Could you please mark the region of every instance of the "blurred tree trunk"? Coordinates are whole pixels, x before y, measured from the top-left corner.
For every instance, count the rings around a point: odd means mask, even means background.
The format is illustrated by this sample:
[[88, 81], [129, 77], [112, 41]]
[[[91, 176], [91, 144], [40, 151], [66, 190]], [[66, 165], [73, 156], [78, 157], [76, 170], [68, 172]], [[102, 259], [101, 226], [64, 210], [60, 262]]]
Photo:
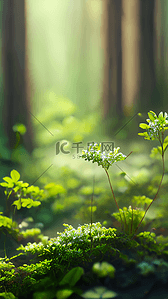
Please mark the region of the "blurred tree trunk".
[[11, 0], [5, 0], [3, 3], [2, 32], [2, 56], [3, 78], [4, 104], [3, 111], [4, 117], [3, 122], [6, 133], [9, 140], [9, 147], [12, 149], [15, 145], [15, 134], [12, 129], [12, 126], [17, 123], [22, 123], [27, 127], [27, 131], [23, 138], [25, 148], [30, 152], [33, 150], [32, 133], [31, 121], [29, 98], [28, 91], [28, 87], [26, 84], [26, 79], [28, 79], [27, 68], [25, 58], [26, 33], [25, 20], [25, 0], [19, 0], [15, 1]]
[[157, 108], [157, 112], [164, 111], [168, 109], [167, 93], [168, 79], [168, 72], [167, 53], [168, 37], [167, 33], [168, 29], [167, 17], [168, 11], [168, 2], [166, 1], [159, 0], [155, 0], [155, 12], [154, 21], [156, 25], [155, 26], [155, 48], [154, 46], [155, 52], [155, 61], [156, 69], [157, 83], [157, 87], [154, 98], [154, 103]]
[[[156, 22], [156, 14], [158, 13], [156, 5], [159, 0], [142, 0], [138, 1], [130, 0], [122, 0], [118, 1], [112, 0], [105, 0], [103, 3], [103, 31], [104, 67], [103, 90], [103, 114], [104, 118], [111, 116], [118, 116], [120, 119], [124, 116], [129, 116], [138, 112], [146, 112], [153, 109], [154, 111], [163, 106], [163, 100], [160, 95], [161, 89], [157, 81], [155, 61], [158, 32], [158, 22]], [[165, 4], [161, 0], [160, 17]]]
[[154, 100], [155, 94], [157, 90], [156, 85], [156, 76], [154, 58], [155, 49], [154, 36], [155, 30], [154, 18], [155, 0], [151, 1], [152, 0], [141, 0], [140, 3], [140, 32], [141, 30], [140, 37], [140, 55], [141, 67], [140, 74], [141, 72], [140, 85], [140, 98], [138, 105], [138, 109], [142, 112], [146, 112], [153, 109], [156, 104]]
[[136, 108], [137, 100], [139, 95], [140, 81], [140, 17], [139, 13], [140, 5], [140, 0], [122, 0], [122, 59], [122, 96], [124, 115], [127, 117], [136, 113]]
[[103, 91], [103, 110], [104, 108], [103, 114], [104, 118], [114, 115], [119, 116], [123, 116], [122, 103], [122, 60], [121, 37], [121, 11], [122, 7], [121, 4], [122, 0], [104, 0], [102, 4], [103, 4], [103, 30], [102, 35], [103, 39], [104, 59], [104, 68]]

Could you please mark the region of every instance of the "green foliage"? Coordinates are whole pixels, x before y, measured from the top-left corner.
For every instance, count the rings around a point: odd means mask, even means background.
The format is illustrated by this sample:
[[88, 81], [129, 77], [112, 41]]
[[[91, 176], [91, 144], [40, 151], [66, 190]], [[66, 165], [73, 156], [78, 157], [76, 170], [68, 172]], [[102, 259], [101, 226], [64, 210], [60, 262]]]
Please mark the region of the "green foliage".
[[55, 212], [64, 211], [64, 212], [69, 210], [72, 209], [80, 204], [81, 204], [82, 200], [82, 198], [78, 195], [74, 195], [70, 196], [66, 196], [56, 200], [53, 204], [52, 207], [52, 211]]
[[[116, 229], [101, 227], [100, 222], [87, 224], [84, 226], [80, 226], [76, 231], [71, 225], [63, 224], [68, 228], [62, 233], [58, 233], [59, 237], [50, 240], [41, 234], [41, 230], [38, 228], [28, 229], [24, 232], [19, 230], [25, 227], [28, 221], [22, 222], [19, 226], [9, 218], [1, 215], [0, 218], [0, 227], [6, 229], [9, 233], [14, 234], [20, 240], [30, 237], [35, 238], [40, 243], [28, 243], [27, 246], [20, 245], [17, 249], [25, 252], [19, 254], [37, 254], [38, 258], [45, 259], [45, 260], [35, 264], [27, 265], [26, 264], [18, 268], [20, 272], [18, 273], [12, 263], [4, 263], [10, 259], [1, 259], [0, 264], [1, 275], [0, 282], [7, 282], [12, 285], [13, 280], [19, 281], [21, 276], [24, 285], [27, 289], [31, 286], [38, 286], [39, 277], [51, 272], [54, 268], [63, 272], [73, 265], [75, 268], [71, 269], [64, 277], [60, 277], [59, 286], [55, 294], [52, 290], [47, 294], [48, 298], [57, 294], [57, 298], [66, 298], [74, 293], [74, 287], [77, 282], [84, 273], [82, 267], [75, 267], [82, 261], [91, 261], [94, 254], [96, 256], [103, 255], [108, 252], [115, 256], [119, 255], [126, 263], [134, 263], [134, 260], [128, 260], [119, 250], [126, 248], [136, 247], [140, 246], [158, 254], [161, 250], [164, 254], [168, 254], [164, 249], [167, 243], [161, 246], [156, 243], [155, 239], [155, 234], [147, 232], [140, 233], [137, 236], [134, 235], [145, 216], [148, 209], [156, 197], [153, 200], [143, 195], [144, 196], [133, 196], [132, 201], [134, 208], [130, 206], [119, 209], [118, 205], [118, 213], [113, 213], [113, 215], [122, 225], [124, 232], [118, 233]], [[45, 191], [19, 180], [21, 175], [15, 170], [11, 170], [10, 177], [4, 177], [4, 182], [0, 184], [1, 186], [7, 188], [4, 192], [8, 200], [11, 195], [18, 199], [12, 203], [18, 210], [22, 207], [29, 208], [40, 205], [42, 200], [44, 201], [49, 198], [58, 197], [52, 206], [55, 211], [62, 211], [64, 207], [68, 210], [79, 204], [83, 199], [77, 195], [67, 196], [67, 191], [62, 184], [49, 183], [45, 187]], [[158, 119], [154, 112], [150, 111], [148, 114], [150, 119], [146, 121], [150, 124], [141, 124], [140, 127], [147, 130], [147, 134], [143, 135], [145, 139], [152, 140], [158, 139], [161, 145], [157, 150], [157, 154], [161, 154], [163, 160], [165, 151], [168, 145], [168, 138], [164, 138], [163, 134], [166, 129], [165, 127], [168, 123], [168, 118], [167, 113], [163, 118], [163, 113], [159, 114]], [[89, 146], [88, 150], [83, 152], [82, 157], [89, 161], [96, 162], [103, 167], [108, 177], [113, 197], [114, 194], [107, 170], [114, 163], [125, 160], [128, 157], [119, 152], [119, 147], [115, 149], [106, 156], [105, 153], [100, 153], [100, 145], [94, 144], [93, 146]], [[93, 265], [93, 271], [100, 277], [104, 277], [107, 275], [114, 279], [115, 268], [107, 263], [103, 262], [102, 264], [98, 263]], [[70, 173], [66, 182], [68, 189], [74, 190], [82, 185], [77, 178], [72, 178]], [[138, 266], [142, 275], [148, 275], [153, 272], [153, 266], [141, 263]], [[81, 187], [80, 194], [88, 196], [92, 194], [92, 190], [91, 186]], [[96, 212], [98, 206], [92, 205], [88, 207], [89, 212]], [[35, 298], [43, 298], [45, 292], [35, 292]], [[99, 194], [103, 192], [100, 186], [94, 193]], [[145, 208], [147, 206], [146, 211], [140, 210]], [[158, 193], [161, 183], [160, 184], [157, 193]], [[137, 241], [133, 240], [136, 237]], [[16, 292], [16, 285], [14, 289]]]
[[155, 196], [153, 200], [145, 197], [139, 197], [141, 198], [134, 197], [132, 201], [137, 201], [138, 205], [140, 200], [145, 200], [144, 203], [149, 204], [145, 212], [138, 210], [131, 209], [131, 205], [128, 210], [125, 206], [123, 210], [119, 208], [118, 204], [115, 198], [114, 193], [108, 173], [108, 169], [113, 163], [124, 160], [130, 155], [126, 156], [118, 152], [120, 147], [114, 148], [106, 157], [105, 152], [101, 153], [101, 143], [98, 145], [96, 142], [94, 145], [90, 145], [87, 150], [82, 150], [82, 158], [89, 161], [96, 162], [104, 168], [108, 178], [111, 189], [116, 205], [118, 209], [118, 213], [113, 213], [114, 217], [121, 223], [124, 229], [125, 233], [130, 234], [135, 234], [137, 230], [141, 224], [149, 208], [153, 202], [155, 200], [160, 189], [164, 174], [164, 153], [168, 146], [168, 135], [164, 140], [164, 131], [168, 129], [168, 115], [165, 111], [164, 117], [161, 111], [158, 116], [152, 111], [148, 112], [149, 119], [147, 119], [148, 125], [142, 122], [139, 126], [147, 131], [144, 133], [138, 133], [139, 135], [144, 136], [145, 139], [150, 140], [158, 140], [161, 146], [154, 150], [152, 154], [155, 156], [157, 153], [161, 153], [163, 164], [163, 171], [162, 178]]
[[24, 135], [26, 132], [27, 131], [25, 125], [21, 124], [15, 124], [12, 128], [14, 132], [18, 132], [22, 135]]
[[[12, 221], [13, 220], [8, 217], [4, 216], [0, 216], [0, 227], [11, 228], [13, 225], [13, 228], [16, 224], [16, 222], [12, 222]], [[3, 214], [1, 211], [0, 214]]]
[[7, 293], [3, 292], [4, 293], [0, 293], [0, 297], [6, 299], [17, 299], [17, 297], [16, 297], [10, 292]]
[[[14, 195], [14, 197], [19, 199], [16, 200], [11, 204], [15, 206], [15, 209], [20, 210], [22, 206], [23, 207], [30, 209], [32, 207], [36, 207], [38, 206], [42, 203], [36, 199], [44, 199], [46, 195], [44, 195], [44, 190], [40, 190], [39, 187], [33, 186], [34, 185], [30, 186], [29, 185], [28, 183], [23, 183], [23, 181], [19, 181], [20, 177], [20, 175], [16, 170], [12, 170], [10, 173], [10, 177], [5, 177], [2, 179], [6, 182], [4, 183], [0, 183], [1, 186], [7, 188], [4, 192], [7, 197], [7, 201], [11, 195]], [[37, 228], [32, 229], [28, 229], [25, 231], [21, 231], [22, 228], [27, 225], [26, 219], [23, 225], [23, 221], [19, 226], [17, 222], [6, 216], [0, 215], [0, 229], [3, 230], [5, 229], [8, 233], [12, 235], [15, 240], [21, 240], [25, 238], [25, 239], [29, 237], [37, 237], [38, 235], [41, 240], [44, 238], [41, 234], [41, 230]], [[4, 214], [1, 211], [0, 214]], [[29, 222], [30, 220], [31, 219], [27, 219]], [[45, 236], [44, 239], [45, 241]]]
[[[134, 232], [140, 221], [144, 215], [145, 212], [138, 209], [132, 209], [130, 205], [128, 209], [126, 208], [128, 207], [123, 207], [123, 209], [119, 209], [119, 213], [114, 213], [112, 214], [116, 219], [117, 220], [124, 226], [124, 232], [130, 235], [132, 235]], [[145, 226], [145, 223], [144, 224]]]
[[[91, 253], [99, 259], [103, 260], [104, 253], [110, 252], [114, 257], [118, 256], [128, 265], [138, 263], [134, 260], [130, 259], [119, 251], [123, 248], [135, 248], [141, 245], [141, 248], [145, 247], [144, 241], [148, 242], [148, 246], [158, 253], [164, 249], [155, 243], [153, 237], [155, 234], [144, 233], [137, 236], [138, 240], [140, 240], [140, 245], [137, 241], [132, 240], [125, 235], [117, 232], [116, 228], [111, 228], [107, 229], [99, 223], [93, 223], [92, 227], [90, 223], [80, 227], [75, 230], [71, 225], [63, 224], [66, 228], [63, 233], [58, 233], [59, 237], [48, 240], [45, 244], [41, 243], [28, 243], [26, 247], [22, 245], [16, 249], [21, 250], [26, 254], [30, 253], [42, 259], [34, 264], [20, 266], [16, 269], [10, 261], [16, 258], [17, 256], [7, 259], [1, 259], [0, 268], [1, 273], [0, 280], [4, 285], [8, 286], [8, 290], [17, 295], [23, 294], [24, 289], [24, 295], [34, 289], [34, 294], [35, 298], [43, 298], [44, 294], [52, 298], [53, 294], [61, 296], [65, 295], [68, 289], [70, 294], [76, 293], [83, 296], [82, 291], [74, 286], [80, 279], [84, 272], [83, 268], [76, 265], [82, 264], [82, 261], [92, 261], [92, 257]], [[115, 269], [113, 265], [103, 261], [99, 262], [96, 261], [92, 267], [92, 271], [99, 277], [104, 277], [108, 276], [113, 279], [115, 276]], [[137, 267], [140, 271], [141, 275], [148, 275], [151, 273], [149, 265], [139, 263]], [[93, 247], [90, 253], [90, 245], [91, 237], [89, 233], [91, 227], [93, 228], [91, 232], [93, 239]], [[17, 281], [21, 281], [20, 285]], [[150, 246], [153, 244], [155, 247]]]
[[145, 205], [149, 205], [152, 201], [153, 200], [149, 198], [144, 195], [142, 196], [133, 196], [132, 202], [134, 206], [138, 207], [142, 207], [142, 209]]
[[50, 183], [48, 184], [43, 188], [46, 189], [48, 192], [48, 196], [51, 197], [56, 196], [58, 194], [62, 194], [66, 193], [66, 192], [65, 188], [61, 185], [59, 185], [54, 183]]
[[118, 298], [118, 294], [115, 292], [110, 290], [105, 287], [96, 287], [87, 291], [83, 294], [82, 295], [83, 298], [88, 298], [92, 299], [97, 298], [99, 299], [104, 298], [115, 298], [117, 296]]
[[4, 183], [0, 183], [1, 186], [6, 188], [5, 194], [7, 195], [7, 200], [12, 193], [12, 192], [15, 194], [18, 199], [19, 200], [14, 201], [12, 205], [15, 205], [19, 211], [21, 208], [22, 207], [26, 207], [28, 208], [40, 206], [41, 202], [36, 200], [37, 198], [41, 198], [44, 192], [44, 191], [39, 189], [39, 187], [32, 186], [28, 187], [30, 185], [27, 183], [23, 183], [23, 181], [19, 181], [20, 175], [16, 170], [12, 170], [10, 173], [11, 177], [5, 177], [2, 179], [6, 182]]
[[41, 232], [41, 230], [37, 228], [32, 228], [34, 229], [27, 229], [27, 230], [20, 233], [21, 236], [22, 234], [23, 238], [26, 238], [30, 236], [32, 237], [36, 235], [39, 235]]
[[101, 262], [103, 263], [95, 263], [92, 268], [92, 271], [98, 275], [98, 277], [106, 277], [108, 275], [112, 278], [116, 277], [115, 276], [115, 272], [116, 270], [113, 266], [106, 262]]
[[73, 178], [69, 179], [67, 182], [67, 186], [69, 189], [73, 189], [77, 188], [80, 184], [80, 183], [77, 179]]
[[[163, 117], [163, 112], [160, 112], [158, 116], [152, 111], [148, 112], [149, 119], [146, 119], [149, 124], [148, 125], [143, 123], [140, 124], [139, 127], [146, 130], [148, 132], [141, 133], [137, 133], [139, 134], [137, 135], [144, 136], [145, 139], [150, 140], [157, 140], [155, 139], [161, 140], [161, 134], [165, 132], [164, 131], [168, 129], [168, 127], [166, 127], [168, 124], [168, 115], [165, 111], [165, 113]], [[165, 140], [165, 147], [164, 151], [166, 150], [167, 146], [167, 140]], [[163, 143], [163, 140], [162, 141]]]
[[83, 268], [79, 267], [75, 267], [77, 268], [70, 269], [72, 270], [68, 272], [60, 282], [59, 284], [60, 286], [63, 285], [69, 284], [70, 286], [74, 286], [84, 273], [84, 272]]
[[106, 156], [105, 152], [101, 153], [100, 147], [101, 149], [101, 142], [99, 145], [97, 144], [92, 145], [92, 143], [88, 148], [88, 150], [83, 150], [82, 152], [82, 156], [80, 156], [86, 160], [91, 161], [93, 163], [97, 162], [99, 167], [100, 165], [104, 168], [108, 170], [109, 166], [118, 161], [121, 161], [126, 159], [126, 156], [121, 153], [118, 153], [120, 147], [116, 148], [115, 147], [112, 153], [112, 151]]
[[[62, 97], [58, 97], [54, 92], [49, 91], [44, 94], [45, 101], [44, 102], [43, 109], [40, 109], [40, 112], [36, 114], [36, 118], [33, 119], [34, 124], [37, 128], [38, 125], [38, 134], [36, 135], [36, 139], [38, 146], [45, 146], [50, 144], [55, 143], [55, 138], [57, 140], [61, 140], [65, 139], [69, 140], [71, 137], [71, 141], [76, 142], [83, 141], [84, 137], [89, 135], [93, 130], [95, 128], [98, 121], [97, 118], [98, 118], [96, 113], [92, 113], [92, 115], [88, 115], [79, 120], [75, 115], [77, 108], [75, 104], [67, 98]], [[56, 137], [53, 139], [49, 138], [49, 131]], [[44, 130], [41, 124], [45, 124], [46, 130]], [[56, 101], [57, 105], [54, 105]]]
[[139, 267], [141, 275], [146, 276], [151, 275], [149, 274], [154, 274], [155, 272], [155, 268], [154, 266], [149, 264], [146, 262], [142, 262], [138, 264], [137, 267], [138, 269]]

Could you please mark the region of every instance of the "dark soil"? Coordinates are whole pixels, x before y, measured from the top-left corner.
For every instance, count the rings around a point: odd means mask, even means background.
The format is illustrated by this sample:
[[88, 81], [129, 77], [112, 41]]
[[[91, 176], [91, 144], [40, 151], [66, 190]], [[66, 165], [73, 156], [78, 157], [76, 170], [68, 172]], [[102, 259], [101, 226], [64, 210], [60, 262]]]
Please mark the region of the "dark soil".
[[[106, 287], [119, 295], [114, 298], [121, 299], [135, 299], [133, 298], [139, 299], [144, 298], [153, 299], [159, 298], [168, 299], [168, 267], [166, 271], [162, 270], [161, 273], [157, 272], [157, 266], [155, 274], [149, 274], [149, 276], [145, 277], [140, 274], [140, 270], [135, 267], [135, 265], [129, 266], [125, 265], [121, 259], [110, 258], [106, 253], [102, 261], [106, 261], [114, 266], [116, 270], [114, 279], [112, 279], [108, 276], [105, 278], [99, 278], [91, 271], [92, 265], [93, 267], [93, 262], [82, 266], [85, 271], [85, 275], [77, 282], [76, 286], [79, 286], [84, 292], [95, 287], [100, 286]], [[75, 298], [83, 298], [78, 295], [73, 294], [68, 299]], [[128, 254], [131, 255], [131, 250]]]

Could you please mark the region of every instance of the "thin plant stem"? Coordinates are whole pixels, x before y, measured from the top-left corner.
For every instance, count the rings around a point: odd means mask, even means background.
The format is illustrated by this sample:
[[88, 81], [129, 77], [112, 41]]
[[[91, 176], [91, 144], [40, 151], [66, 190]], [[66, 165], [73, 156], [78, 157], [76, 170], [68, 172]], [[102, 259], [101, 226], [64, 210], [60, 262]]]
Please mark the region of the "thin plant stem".
[[[113, 189], [111, 183], [110, 178], [108, 172], [106, 168], [104, 168], [108, 178], [110, 186], [113, 196], [114, 199], [119, 212], [121, 220], [121, 224], [123, 224], [122, 218], [120, 212], [118, 204], [115, 197]], [[125, 220], [125, 225], [126, 223], [126, 218]]]
[[10, 190], [7, 196], [6, 205], [6, 212], [8, 216], [8, 211], [10, 216], [10, 209], [8, 209], [8, 200], [13, 190], [13, 187], [11, 191]]
[[108, 172], [106, 168], [104, 168], [108, 178], [110, 186], [114, 199], [117, 206], [119, 212], [119, 207], [114, 194], [112, 186], [110, 180]]
[[5, 236], [4, 247], [5, 259], [7, 258], [5, 245], [6, 241], [6, 233]]
[[132, 235], [132, 231], [133, 221], [133, 207], [131, 207], [132, 209], [132, 214], [131, 227], [131, 233]]
[[[147, 212], [152, 204], [155, 200], [159, 192], [163, 179], [164, 175], [164, 170], [165, 172], [164, 167], [164, 154], [163, 145], [163, 141], [162, 144], [159, 137], [160, 144], [161, 142], [162, 152], [162, 159], [163, 167], [163, 171], [160, 183], [157, 191], [155, 196], [153, 200], [149, 205], [146, 210], [144, 215], [141, 220], [134, 233], [133, 239], [135, 238], [135, 234], [140, 226], [142, 222], [145, 217]], [[162, 133], [162, 142], [163, 140], [163, 131]]]
[[92, 251], [92, 237], [91, 233], [92, 221], [92, 207], [94, 192], [94, 187], [95, 177], [93, 177], [93, 191], [91, 201], [91, 223], [90, 230], [91, 244], [91, 253]]

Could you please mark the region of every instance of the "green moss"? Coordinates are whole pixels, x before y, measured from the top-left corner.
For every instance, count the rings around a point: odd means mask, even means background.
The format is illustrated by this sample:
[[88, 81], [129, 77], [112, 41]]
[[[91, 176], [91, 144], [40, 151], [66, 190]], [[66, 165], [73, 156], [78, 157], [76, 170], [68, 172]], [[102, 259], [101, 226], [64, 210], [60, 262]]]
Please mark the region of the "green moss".
[[[147, 275], [151, 273], [151, 268], [154, 272], [154, 264], [144, 261], [144, 257], [150, 253], [154, 254], [156, 261], [156, 256], [164, 252], [164, 245], [157, 244], [155, 240], [155, 234], [144, 232], [137, 235], [136, 240], [132, 240], [129, 236], [123, 233], [119, 232], [114, 228], [106, 228], [101, 225], [100, 222], [89, 224], [82, 225], [75, 229], [70, 225], [64, 224], [66, 228], [63, 233], [58, 233], [58, 238], [44, 239], [38, 243], [28, 243], [26, 247], [22, 245], [16, 249], [23, 252], [9, 259], [0, 259], [0, 290], [2, 293], [5, 289], [16, 295], [20, 294], [24, 289], [24, 293], [29, 292], [32, 290], [39, 290], [40, 285], [40, 281], [48, 277], [53, 281], [54, 276], [54, 287], [58, 287], [65, 274], [80, 265], [81, 267], [88, 263], [106, 263], [105, 256], [113, 257], [115, 259], [120, 259], [125, 266], [128, 267], [138, 264], [139, 270], [142, 275]], [[15, 259], [22, 255], [29, 257], [30, 253], [33, 257], [30, 265], [24, 264], [18, 267], [15, 266]], [[111, 272], [112, 268], [114, 271], [114, 266], [111, 264], [104, 268], [99, 264], [101, 274], [113, 276], [115, 271]], [[135, 256], [129, 256], [130, 249]], [[147, 264], [142, 264], [144, 262]]]

